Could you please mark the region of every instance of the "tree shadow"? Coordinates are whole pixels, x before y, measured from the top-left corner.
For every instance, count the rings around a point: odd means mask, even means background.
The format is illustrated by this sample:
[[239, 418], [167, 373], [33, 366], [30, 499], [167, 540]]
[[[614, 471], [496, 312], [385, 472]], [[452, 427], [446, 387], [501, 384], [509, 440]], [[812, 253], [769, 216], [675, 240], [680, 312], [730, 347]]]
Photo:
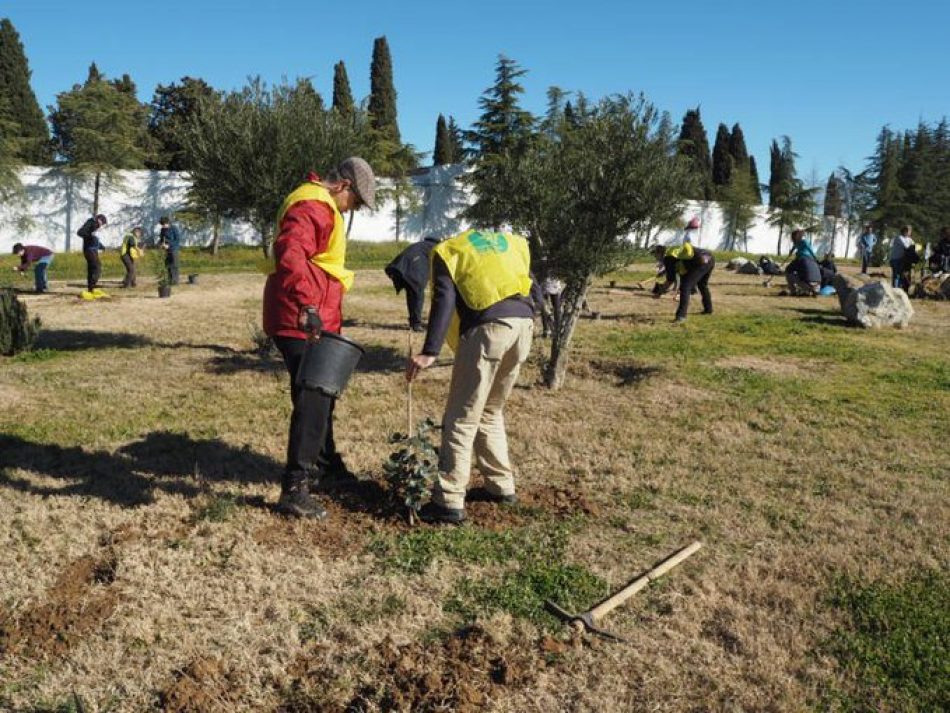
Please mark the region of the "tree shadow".
[[364, 373], [392, 373], [402, 371], [406, 364], [406, 353], [389, 346], [375, 345], [364, 346], [365, 351], [357, 366], [357, 372]]
[[62, 329], [51, 330], [43, 328], [39, 333], [36, 344], [36, 348], [43, 348], [67, 352], [108, 348], [118, 348], [129, 349], [152, 345], [152, 340], [144, 336], [130, 333], [104, 332]]
[[663, 372], [662, 368], [655, 366], [645, 366], [627, 363], [604, 361], [592, 361], [591, 366], [593, 370], [619, 379], [614, 386], [622, 387], [634, 385]]
[[[35, 442], [7, 434], [0, 434], [0, 486], [47, 497], [93, 497], [124, 507], [136, 507], [153, 503], [155, 490], [193, 498], [204, 492], [200, 480], [245, 483], [277, 482], [282, 466], [272, 459], [254, 452], [248, 447], [238, 448], [217, 439], [196, 440], [185, 434], [160, 431], [148, 434], [140, 441], [126, 445], [114, 453]], [[12, 476], [9, 471], [15, 468], [28, 470], [66, 482], [62, 487], [36, 485], [27, 479]]]
[[283, 362], [278, 358], [271, 355], [262, 355], [256, 351], [247, 351], [243, 352], [235, 350], [233, 353], [221, 354], [212, 358], [206, 369], [210, 373], [221, 375], [228, 375], [246, 371], [251, 372], [270, 374], [277, 374], [283, 371]]

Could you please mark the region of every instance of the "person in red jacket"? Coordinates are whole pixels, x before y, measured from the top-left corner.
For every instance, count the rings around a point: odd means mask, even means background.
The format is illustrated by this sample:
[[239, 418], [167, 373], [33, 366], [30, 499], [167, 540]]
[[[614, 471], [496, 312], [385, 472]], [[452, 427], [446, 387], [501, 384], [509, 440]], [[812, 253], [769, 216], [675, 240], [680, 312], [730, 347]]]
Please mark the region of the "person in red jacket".
[[308, 340], [318, 339], [321, 331], [340, 333], [342, 323], [342, 299], [353, 280], [353, 273], [344, 267], [346, 230], [342, 213], [365, 207], [375, 208], [375, 177], [369, 164], [362, 158], [350, 157], [322, 179], [312, 172], [285, 200], [278, 214], [278, 233], [274, 243], [275, 268], [266, 281], [263, 299], [263, 330], [271, 337], [281, 353], [290, 376], [293, 407], [289, 431], [287, 458], [277, 510], [298, 517], [323, 518], [327, 513], [310, 494], [311, 481], [347, 472], [334, 444], [332, 418], [335, 399], [324, 392], [297, 387], [296, 378]]

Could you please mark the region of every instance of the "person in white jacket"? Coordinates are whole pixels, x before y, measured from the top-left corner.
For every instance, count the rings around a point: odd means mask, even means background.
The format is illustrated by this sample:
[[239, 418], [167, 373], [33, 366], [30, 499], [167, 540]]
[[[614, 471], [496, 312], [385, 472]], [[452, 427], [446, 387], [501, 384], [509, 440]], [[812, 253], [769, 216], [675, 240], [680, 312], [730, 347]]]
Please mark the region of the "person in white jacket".
[[901, 228], [900, 234], [892, 240], [889, 257], [889, 261], [892, 273], [892, 287], [907, 290], [909, 286], [908, 271], [906, 267], [910, 256], [916, 253], [916, 247], [911, 236], [912, 228], [909, 224]]

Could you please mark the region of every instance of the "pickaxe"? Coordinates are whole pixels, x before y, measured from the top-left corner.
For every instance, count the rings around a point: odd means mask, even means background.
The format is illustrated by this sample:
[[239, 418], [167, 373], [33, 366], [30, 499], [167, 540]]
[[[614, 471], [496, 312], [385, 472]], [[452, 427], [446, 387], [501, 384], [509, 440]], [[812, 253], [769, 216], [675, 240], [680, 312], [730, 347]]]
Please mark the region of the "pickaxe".
[[696, 541], [666, 558], [649, 571], [633, 580], [620, 590], [588, 610], [576, 615], [572, 615], [550, 600], [545, 600], [545, 607], [548, 612], [568, 623], [578, 631], [585, 630], [616, 641], [625, 640], [599, 627], [600, 620], [650, 583], [672, 569], [703, 547], [702, 542]]

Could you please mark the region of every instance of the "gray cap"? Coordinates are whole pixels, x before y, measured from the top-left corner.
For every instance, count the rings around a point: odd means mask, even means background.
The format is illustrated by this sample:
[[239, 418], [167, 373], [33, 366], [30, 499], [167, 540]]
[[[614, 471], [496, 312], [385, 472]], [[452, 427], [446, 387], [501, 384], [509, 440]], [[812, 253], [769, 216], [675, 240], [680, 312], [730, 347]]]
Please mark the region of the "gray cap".
[[371, 210], [375, 210], [375, 177], [372, 169], [365, 159], [358, 157], [349, 157], [338, 166], [337, 171], [341, 178], [349, 179], [353, 187], [362, 202]]

